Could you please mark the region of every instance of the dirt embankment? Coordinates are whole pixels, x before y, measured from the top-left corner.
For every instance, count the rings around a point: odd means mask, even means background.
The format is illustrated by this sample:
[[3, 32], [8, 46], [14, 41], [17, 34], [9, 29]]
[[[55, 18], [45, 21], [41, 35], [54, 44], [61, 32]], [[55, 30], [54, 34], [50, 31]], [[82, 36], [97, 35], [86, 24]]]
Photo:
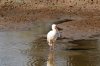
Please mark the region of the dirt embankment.
[[[55, 1], [48, 0], [50, 1], [44, 0], [40, 0], [36, 1], [32, 0], [1, 0], [0, 3], [0, 31], [6, 31], [27, 30], [31, 30], [33, 29], [33, 25], [39, 22], [43, 22], [47, 23], [48, 22], [52, 22], [52, 23], [56, 21], [56, 22], [58, 21], [62, 23], [58, 25], [64, 29], [62, 32], [63, 36], [69, 37], [76, 38], [78, 39], [79, 37], [84, 38], [91, 35], [98, 34], [100, 33], [100, 15], [100, 1], [98, 0], [81, 0], [83, 1], [77, 0], [53, 0]], [[65, 22], [67, 21], [61, 22], [60, 20], [64, 21], [63, 20], [66, 19], [71, 20], [73, 21]]]
[[68, 38], [76, 40], [79, 39], [84, 39], [96, 37], [100, 36], [100, 18], [97, 18], [93, 19], [95, 18], [92, 18], [83, 20], [75, 21], [66, 22], [59, 24], [59, 28], [60, 27], [64, 30], [60, 31], [62, 32], [62, 36]]

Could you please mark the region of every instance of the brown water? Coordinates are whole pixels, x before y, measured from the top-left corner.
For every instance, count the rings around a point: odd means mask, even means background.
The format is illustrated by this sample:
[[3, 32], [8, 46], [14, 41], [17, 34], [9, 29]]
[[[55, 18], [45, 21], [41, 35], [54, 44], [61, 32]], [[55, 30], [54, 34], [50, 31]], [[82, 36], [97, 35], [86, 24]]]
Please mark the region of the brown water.
[[47, 44], [46, 39], [40, 37], [43, 33], [44, 35], [43, 31], [36, 31], [32, 30], [34, 31], [26, 31], [14, 32], [16, 31], [10, 32], [0, 32], [0, 66], [100, 66], [100, 48], [99, 50], [100, 46], [99, 44], [100, 42], [100, 38], [98, 37], [94, 39], [82, 40], [69, 41], [69, 43], [67, 39], [62, 40], [58, 40], [56, 44], [55, 50], [50, 52], [49, 47]]

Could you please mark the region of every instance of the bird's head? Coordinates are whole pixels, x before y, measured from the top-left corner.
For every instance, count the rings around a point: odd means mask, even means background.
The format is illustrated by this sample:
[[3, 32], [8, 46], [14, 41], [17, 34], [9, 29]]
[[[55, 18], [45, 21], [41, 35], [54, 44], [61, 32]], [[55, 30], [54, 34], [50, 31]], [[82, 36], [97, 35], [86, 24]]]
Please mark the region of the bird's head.
[[57, 29], [57, 25], [56, 24], [52, 24], [52, 30], [56, 30]]
[[60, 30], [58, 31], [62, 30], [63, 30], [63, 29], [59, 27], [55, 24], [52, 24], [52, 30]]

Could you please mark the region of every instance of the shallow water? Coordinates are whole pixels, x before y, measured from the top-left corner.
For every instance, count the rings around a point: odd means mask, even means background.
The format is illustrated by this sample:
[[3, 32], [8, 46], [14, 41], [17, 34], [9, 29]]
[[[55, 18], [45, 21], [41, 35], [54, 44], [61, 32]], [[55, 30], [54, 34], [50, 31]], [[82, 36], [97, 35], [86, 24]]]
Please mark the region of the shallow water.
[[41, 31], [37, 33], [36, 33], [33, 31], [22, 31], [18, 32], [0, 32], [0, 66], [100, 66], [100, 49], [99, 49], [100, 47], [99, 42], [100, 44], [100, 40], [99, 38], [97, 39], [81, 40], [69, 41], [68, 43], [67, 39], [62, 40], [58, 40], [56, 44], [55, 50], [54, 51], [50, 51], [45, 38], [40, 37], [42, 33], [41, 32]]

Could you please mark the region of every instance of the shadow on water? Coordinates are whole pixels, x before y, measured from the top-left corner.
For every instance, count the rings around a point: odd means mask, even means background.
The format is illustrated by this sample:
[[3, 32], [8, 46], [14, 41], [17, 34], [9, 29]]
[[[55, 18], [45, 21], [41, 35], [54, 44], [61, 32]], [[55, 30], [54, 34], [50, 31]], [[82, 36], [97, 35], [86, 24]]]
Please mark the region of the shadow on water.
[[[60, 42], [60, 39], [57, 43], [54, 51], [50, 51], [49, 48], [49, 46], [47, 44], [46, 39], [44, 39], [40, 37], [41, 38], [39, 38], [35, 40], [31, 43], [31, 48], [29, 50], [29, 54], [28, 52], [29, 57], [29, 61], [27, 62], [27, 66], [98, 66], [100, 65], [99, 60], [100, 62], [100, 52], [98, 49], [97, 51], [98, 45], [98, 40], [94, 39], [90, 40], [76, 40], [67, 42], [63, 42], [62, 39]], [[68, 50], [63, 50], [64, 48]], [[67, 48], [69, 48], [70, 47], [69, 51]], [[86, 49], [88, 50], [83, 50]], [[74, 48], [76, 49], [73, 49]]]
[[[99, 44], [99, 40], [95, 39], [91, 39], [85, 40], [86, 39], [82, 40], [75, 40], [67, 42], [58, 43], [60, 46], [61, 47], [59, 51], [56, 50], [56, 56], [55, 54], [56, 58], [56, 65], [59, 66], [99, 66], [100, 65], [99, 60], [100, 62], [100, 55], [99, 57], [100, 53], [100, 50], [97, 49], [100, 48], [100, 45], [97, 44]], [[68, 50], [63, 50], [64, 48]]]
[[69, 49], [73, 50], [83, 50], [96, 49], [98, 46], [97, 47], [98, 43], [97, 45], [98, 40], [96, 39], [89, 39], [85, 40], [87, 39], [83, 39], [81, 40], [77, 40], [69, 41], [69, 43], [71, 43], [76, 46], [71, 46], [73, 47]]

